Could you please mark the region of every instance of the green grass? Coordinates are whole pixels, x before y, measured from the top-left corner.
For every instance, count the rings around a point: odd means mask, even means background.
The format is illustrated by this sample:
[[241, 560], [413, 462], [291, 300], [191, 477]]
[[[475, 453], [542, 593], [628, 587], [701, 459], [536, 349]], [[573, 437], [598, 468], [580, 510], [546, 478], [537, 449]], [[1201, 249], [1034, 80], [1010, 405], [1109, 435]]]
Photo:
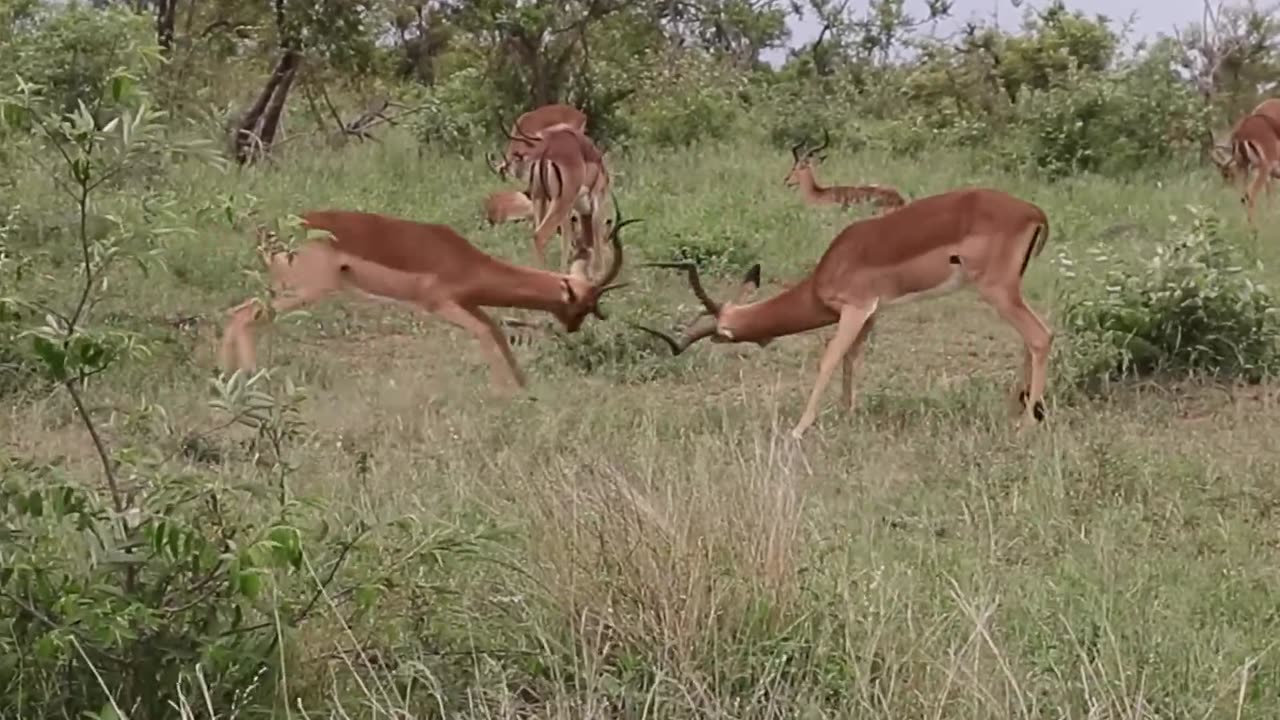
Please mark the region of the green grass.
[[[1280, 673], [1273, 647], [1280, 630], [1274, 594], [1280, 566], [1277, 466], [1280, 415], [1271, 386], [1152, 385], [1117, 389], [1110, 397], [1067, 403], [1058, 395], [1051, 363], [1049, 422], [1027, 438], [1016, 438], [1008, 407], [1022, 352], [1017, 336], [970, 292], [893, 310], [879, 323], [859, 378], [860, 398], [852, 416], [840, 412], [832, 389], [817, 423], [800, 444], [786, 438], [804, 404], [827, 331], [784, 339], [768, 347], [704, 345], [671, 360], [620, 321], [672, 324], [692, 318], [696, 303], [679, 275], [635, 267], [693, 245], [725, 253], [711, 292], [722, 295], [751, 261], [763, 262], [766, 294], [808, 270], [851, 214], [807, 207], [783, 184], [789, 154], [744, 144], [616, 158], [615, 186], [624, 215], [646, 220], [626, 232], [629, 288], [608, 296], [609, 322], [592, 319], [569, 347], [547, 338], [516, 350], [531, 380], [526, 394], [509, 400], [490, 389], [486, 364], [471, 338], [441, 322], [394, 307], [331, 303], [262, 333], [261, 358], [311, 391], [302, 413], [308, 432], [292, 445], [295, 491], [324, 500], [337, 525], [416, 515], [425, 540], [448, 532], [484, 538], [470, 554], [442, 555], [438, 567], [402, 567], [402, 584], [385, 589], [373, 614], [347, 634], [332, 615], [290, 637], [286, 686], [312, 708], [341, 704], [354, 718], [397, 707], [416, 717], [516, 717], [518, 708], [554, 718], [1269, 718], [1280, 712]], [[172, 178], [176, 214], [198, 231], [169, 238], [166, 270], [148, 278], [122, 270], [97, 316], [116, 313], [154, 339], [154, 354], [98, 379], [90, 393], [111, 444], [168, 450], [189, 430], [217, 424], [206, 403], [221, 312], [253, 291], [242, 271], [256, 268], [250, 233], [231, 229], [216, 211], [227, 193], [256, 196], [265, 217], [323, 207], [371, 210], [452, 225], [485, 250], [527, 264], [532, 256], [527, 224], [486, 229], [479, 202], [499, 184], [481, 163], [424, 155], [394, 139], [335, 152], [293, 145], [277, 166], [222, 175], [192, 166]], [[1280, 240], [1274, 213], [1260, 236], [1247, 234], [1238, 198], [1208, 169], [1123, 183], [1088, 177], [1054, 185], [990, 173], [967, 157], [940, 151], [912, 164], [874, 153], [830, 156], [819, 181], [891, 183], [913, 198], [963, 185], [997, 186], [1044, 207], [1053, 226], [1050, 244], [1025, 277], [1028, 302], [1053, 326], [1061, 278], [1049, 259], [1102, 242], [1114, 247], [1113, 262], [1131, 262], [1176, 228], [1183, 205], [1204, 204], [1223, 214], [1232, 241], [1266, 264], [1260, 279], [1275, 282]], [[59, 462], [96, 483], [93, 453], [63, 394], [8, 397], [0, 439], [16, 455]], [[170, 460], [230, 481], [262, 476], [237, 431], [214, 435], [215, 461]], [[67, 211], [35, 180], [17, 198], [30, 211], [51, 218]], [[122, 412], [145, 403], [164, 405], [171, 423], [124, 422]], [[171, 315], [200, 315], [194, 338], [154, 321]], [[389, 545], [374, 554], [395, 558], [406, 549]]]

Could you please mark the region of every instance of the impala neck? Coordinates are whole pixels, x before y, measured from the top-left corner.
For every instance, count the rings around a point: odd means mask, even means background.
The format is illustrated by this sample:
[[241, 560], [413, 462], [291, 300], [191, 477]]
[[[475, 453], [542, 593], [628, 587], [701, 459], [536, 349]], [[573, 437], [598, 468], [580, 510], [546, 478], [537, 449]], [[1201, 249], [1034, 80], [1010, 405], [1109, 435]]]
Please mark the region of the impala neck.
[[468, 301], [481, 306], [520, 308], [553, 312], [563, 307], [563, 283], [564, 275], [548, 271], [517, 266], [501, 261], [495, 261], [482, 272], [474, 272], [471, 286], [466, 294]]
[[800, 187], [805, 199], [811, 203], [821, 203], [827, 201], [827, 197], [829, 193], [829, 189], [818, 184], [814, 170], [811, 167], [801, 174], [800, 181]]
[[733, 340], [739, 342], [757, 342], [798, 333], [828, 325], [838, 320], [838, 316], [818, 298], [810, 275], [797, 284], [768, 299], [745, 305], [727, 308], [721, 313], [720, 327], [732, 333]]

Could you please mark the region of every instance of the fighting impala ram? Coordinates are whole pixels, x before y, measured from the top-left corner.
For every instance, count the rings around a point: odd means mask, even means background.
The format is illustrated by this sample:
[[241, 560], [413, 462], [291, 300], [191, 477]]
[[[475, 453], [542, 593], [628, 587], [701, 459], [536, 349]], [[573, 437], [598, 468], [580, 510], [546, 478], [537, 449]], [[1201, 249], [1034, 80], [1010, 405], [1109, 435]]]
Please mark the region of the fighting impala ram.
[[[309, 241], [294, 253], [258, 251], [272, 278], [271, 311], [275, 314], [311, 304], [345, 290], [374, 299], [411, 305], [469, 331], [479, 342], [491, 368], [491, 381], [507, 390], [526, 385], [503, 332], [482, 307], [521, 308], [549, 312], [570, 332], [576, 332], [588, 314], [604, 319], [598, 304], [604, 294], [627, 283], [613, 283], [624, 262], [619, 229], [638, 220], [615, 217], [609, 239], [613, 251], [608, 268], [599, 278], [588, 277], [586, 253], [575, 258], [567, 275], [519, 266], [484, 253], [447, 225], [422, 223], [373, 213], [332, 210], [304, 213], [305, 226], [328, 232], [331, 237]], [[219, 354], [223, 369], [254, 369], [255, 354], [252, 324], [267, 310], [257, 298], [250, 298], [230, 310]]]
[[1020, 431], [1045, 417], [1043, 400], [1052, 332], [1025, 303], [1020, 286], [1029, 260], [1040, 253], [1048, 239], [1049, 223], [1045, 213], [1035, 205], [998, 190], [971, 187], [918, 199], [894, 212], [854, 222], [838, 233], [811, 273], [790, 288], [766, 300], [742, 304], [760, 285], [760, 265], [752, 266], [732, 301], [719, 304], [704, 291], [693, 263], [646, 263], [650, 266], [680, 268], [687, 272], [689, 285], [706, 310], [677, 338], [642, 325], [632, 325], [665, 341], [676, 356], [702, 338], [711, 337], [713, 343], [753, 342], [763, 347], [776, 338], [836, 324], [836, 332], [823, 353], [808, 404], [791, 433], [798, 440], [816, 418], [819, 402], [836, 366], [843, 360], [849, 381], [843, 404], [851, 409], [856, 394], [851, 378], [861, 359], [861, 351], [882, 307], [945, 294], [969, 284], [1021, 335], [1025, 348], [1020, 400], [1024, 404]]
[[582, 243], [594, 254], [601, 244], [600, 213], [604, 198], [610, 189], [610, 178], [602, 154], [592, 141], [581, 131], [563, 124], [546, 128], [536, 137], [526, 135], [521, 138], [529, 143], [528, 150], [518, 148], [512, 151], [514, 160], [526, 169], [528, 186], [526, 193], [534, 204], [535, 229], [533, 238], [535, 255], [542, 266], [546, 267], [545, 246], [558, 227], [562, 238], [562, 266], [574, 253], [569, 250], [577, 236], [569, 223], [575, 210], [580, 218]]
[[894, 188], [872, 184], [857, 186], [835, 186], [825, 187], [819, 184], [815, 175], [815, 162], [825, 161], [825, 155], [817, 155], [830, 145], [829, 132], [824, 130], [824, 142], [819, 146], [808, 149], [801, 153], [801, 148], [805, 145], [803, 141], [792, 147], [793, 165], [784, 180], [784, 185], [788, 187], [798, 186], [805, 201], [812, 205], [839, 205], [842, 209], [854, 204], [869, 202], [877, 206], [882, 214], [898, 208], [905, 204], [903, 196]]

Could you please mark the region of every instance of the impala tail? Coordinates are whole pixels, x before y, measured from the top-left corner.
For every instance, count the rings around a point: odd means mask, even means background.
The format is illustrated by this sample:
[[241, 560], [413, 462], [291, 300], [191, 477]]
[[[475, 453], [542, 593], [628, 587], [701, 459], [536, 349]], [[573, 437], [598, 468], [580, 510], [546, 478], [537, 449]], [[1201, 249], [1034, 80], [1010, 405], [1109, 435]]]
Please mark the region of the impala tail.
[[1023, 277], [1032, 257], [1038, 257], [1049, 240], [1050, 228], [1048, 218], [1042, 216], [1042, 218], [1035, 227], [1033, 235], [1020, 269], [1019, 275]]

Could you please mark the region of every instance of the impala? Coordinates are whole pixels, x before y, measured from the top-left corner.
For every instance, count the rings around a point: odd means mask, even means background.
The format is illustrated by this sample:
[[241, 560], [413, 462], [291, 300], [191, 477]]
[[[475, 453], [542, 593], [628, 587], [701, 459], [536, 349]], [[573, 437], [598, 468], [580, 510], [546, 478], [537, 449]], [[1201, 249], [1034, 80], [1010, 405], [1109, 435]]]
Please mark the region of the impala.
[[[1237, 165], [1232, 149], [1230, 135], [1225, 143], [1216, 142], [1211, 157], [1217, 165], [1224, 179], [1229, 182], [1235, 182], [1238, 178], [1238, 174], [1242, 173], [1247, 176], [1248, 168]], [[1280, 126], [1280, 98], [1271, 98], [1262, 101], [1248, 114], [1243, 117], [1232, 130], [1233, 134], [1245, 119], [1253, 115], [1261, 115], [1271, 119], [1275, 125]]]
[[859, 203], [870, 202], [877, 206], [882, 214], [905, 205], [905, 199], [896, 189], [880, 185], [840, 186], [825, 187], [818, 184], [815, 174], [815, 161], [822, 162], [826, 157], [816, 155], [830, 145], [829, 133], [824, 130], [824, 141], [822, 145], [800, 152], [803, 142], [792, 147], [793, 165], [784, 179], [784, 185], [788, 187], [798, 186], [805, 200], [811, 205], [838, 205], [843, 208]]
[[594, 143], [580, 131], [563, 124], [544, 129], [538, 137], [524, 136], [530, 143], [530, 150], [516, 149], [513, 156], [528, 171], [528, 187], [526, 192], [534, 204], [535, 227], [533, 240], [535, 255], [542, 266], [546, 267], [545, 246], [558, 227], [562, 238], [562, 266], [574, 254], [568, 250], [576, 236], [569, 224], [574, 210], [580, 215], [583, 242], [593, 253], [600, 244], [599, 219], [604, 198], [610, 187], [610, 178], [601, 153]]
[[[1280, 177], [1280, 121], [1262, 113], [1253, 113], [1243, 118], [1234, 128], [1230, 136], [1229, 152], [1225, 156], [1220, 148], [1216, 148], [1212, 157], [1226, 180], [1231, 181], [1234, 186], [1236, 179], [1241, 180], [1243, 192], [1241, 200], [1245, 204], [1249, 223], [1254, 225], [1256, 198], [1259, 190], [1265, 188], [1270, 199], [1272, 177]], [[1250, 170], [1254, 173], [1254, 181], [1249, 183]]]
[[[604, 319], [598, 304], [604, 294], [627, 283], [612, 284], [624, 263], [619, 229], [637, 219], [623, 221], [616, 216], [609, 239], [613, 251], [608, 269], [598, 278], [588, 277], [585, 253], [575, 259], [567, 275], [512, 264], [481, 251], [447, 225], [422, 223], [373, 213], [331, 210], [307, 212], [303, 217], [306, 227], [327, 231], [332, 237], [309, 241], [294, 253], [257, 249], [272, 278], [271, 311], [276, 314], [316, 302], [346, 289], [374, 299], [411, 305], [469, 331], [478, 340], [491, 368], [491, 381], [508, 389], [525, 386], [525, 379], [499, 326], [481, 309], [488, 306], [548, 311], [569, 333], [576, 332], [588, 314]], [[255, 368], [255, 356], [252, 326], [265, 310], [258, 298], [251, 298], [229, 310], [219, 355], [223, 368]]]
[[534, 220], [534, 205], [526, 192], [505, 190], [492, 193], [484, 201], [485, 216], [489, 226], [526, 219]]
[[[527, 155], [537, 143], [536, 139], [544, 130], [556, 126], [565, 125], [584, 133], [588, 118], [583, 112], [569, 105], [556, 103], [542, 106], [522, 114], [517, 118], [510, 131], [505, 131], [509, 141], [500, 160], [493, 157], [489, 154], [485, 154], [490, 166], [500, 177], [506, 178], [510, 175], [527, 181], [527, 171], [516, 156], [520, 154]], [[498, 118], [501, 125], [505, 124]]]
[[632, 325], [665, 341], [676, 356], [702, 338], [712, 337], [712, 342], [753, 342], [763, 347], [776, 338], [836, 324], [836, 331], [821, 357], [817, 377], [803, 414], [791, 432], [797, 440], [815, 420], [819, 402], [837, 364], [843, 359], [848, 379], [844, 404], [851, 409], [856, 393], [851, 376], [860, 363], [862, 348], [882, 307], [949, 293], [969, 284], [1021, 335], [1025, 349], [1020, 399], [1023, 409], [1020, 431], [1045, 417], [1043, 400], [1052, 333], [1024, 301], [1020, 283], [1031, 257], [1040, 253], [1049, 237], [1049, 221], [1040, 207], [995, 189], [967, 188], [918, 199], [896, 211], [851, 223], [835, 237], [812, 272], [794, 285], [766, 300], [742, 304], [760, 285], [760, 266], [751, 267], [733, 300], [720, 305], [705, 292], [693, 263], [650, 263], [645, 265], [686, 270], [690, 286], [706, 310], [677, 338], [641, 325]]

